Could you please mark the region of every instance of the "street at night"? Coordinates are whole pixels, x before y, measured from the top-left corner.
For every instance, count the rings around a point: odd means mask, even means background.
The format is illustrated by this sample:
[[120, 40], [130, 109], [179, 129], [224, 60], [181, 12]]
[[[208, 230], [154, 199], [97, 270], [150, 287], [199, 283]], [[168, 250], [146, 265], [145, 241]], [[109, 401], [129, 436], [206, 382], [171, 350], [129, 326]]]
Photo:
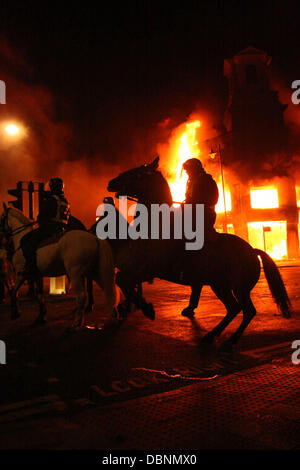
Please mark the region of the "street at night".
[[[10, 320], [7, 306], [1, 305], [1, 331], [7, 345], [7, 368], [1, 368], [1, 449], [42, 449], [105, 449], [200, 449], [291, 449], [299, 447], [299, 365], [292, 365], [292, 342], [300, 338], [299, 315], [300, 308], [299, 287], [299, 265], [285, 264], [280, 269], [283, 279], [287, 284], [294, 311], [293, 317], [289, 319], [281, 318], [271, 300], [263, 275], [252, 295], [258, 312], [235, 352], [229, 355], [221, 351], [222, 342], [241, 320], [239, 316], [210, 351], [200, 350], [199, 340], [207, 330], [212, 329], [226, 311], [208, 288], [204, 289], [195, 317], [191, 320], [180, 315], [188, 299], [188, 288], [157, 280], [151, 285], [145, 285], [144, 295], [155, 304], [156, 318], [153, 322], [142, 315], [141, 311], [135, 311], [114, 331], [96, 331], [88, 328], [75, 333], [67, 333], [74, 306], [72, 294], [59, 300], [50, 299], [48, 305], [48, 324], [40, 327], [32, 326], [37, 310], [33, 302], [25, 299], [20, 302], [22, 316], [14, 322]], [[97, 322], [100, 328], [107, 318], [100, 290], [96, 290], [96, 311], [86, 316], [86, 324], [92, 326]], [[238, 393], [236, 388], [246, 376], [248, 381]], [[219, 401], [215, 393], [219, 393], [223, 398]]]

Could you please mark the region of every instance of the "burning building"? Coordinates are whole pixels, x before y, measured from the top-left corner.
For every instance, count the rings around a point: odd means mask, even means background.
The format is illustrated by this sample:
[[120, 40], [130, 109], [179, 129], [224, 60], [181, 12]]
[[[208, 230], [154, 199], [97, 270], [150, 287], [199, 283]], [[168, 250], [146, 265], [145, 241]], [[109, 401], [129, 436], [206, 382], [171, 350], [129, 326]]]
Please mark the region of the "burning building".
[[185, 159], [199, 156], [208, 170], [219, 184], [219, 202], [216, 208], [217, 215], [216, 230], [234, 233], [248, 241], [251, 245], [267, 252], [275, 259], [294, 258], [299, 257], [299, 211], [297, 204], [296, 184], [292, 164], [291, 152], [289, 148], [288, 135], [284, 120], [284, 112], [287, 106], [279, 101], [278, 92], [271, 89], [269, 66], [272, 59], [264, 52], [252, 47], [248, 47], [233, 57], [224, 61], [224, 74], [228, 82], [228, 100], [224, 115], [224, 130], [221, 134], [198, 145], [196, 131], [202, 124], [197, 119], [187, 123], [181, 134], [177, 150], [177, 170], [169, 179], [174, 201], [182, 201], [186, 182], [179, 171]]
[[[251, 245], [266, 250], [273, 258], [295, 258], [299, 256], [298, 213], [295, 181], [289, 164], [290, 160], [287, 131], [284, 122], [284, 112], [287, 106], [279, 102], [278, 93], [270, 88], [269, 66], [272, 58], [260, 50], [249, 47], [233, 57], [224, 61], [224, 74], [228, 80], [229, 96], [224, 118], [224, 124], [228, 134], [223, 143], [223, 157], [227, 167], [234, 170], [233, 182], [229, 176], [229, 182], [232, 206], [228, 211], [229, 219], [236, 234], [249, 241]], [[223, 212], [220, 217], [227, 218], [227, 213]]]

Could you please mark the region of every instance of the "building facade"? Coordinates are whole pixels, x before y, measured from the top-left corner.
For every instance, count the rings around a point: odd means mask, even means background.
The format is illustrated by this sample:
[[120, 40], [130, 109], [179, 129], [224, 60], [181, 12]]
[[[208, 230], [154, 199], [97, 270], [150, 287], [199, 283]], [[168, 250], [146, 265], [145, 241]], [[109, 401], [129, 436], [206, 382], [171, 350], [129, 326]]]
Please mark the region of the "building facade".
[[232, 57], [224, 61], [224, 74], [228, 82], [228, 101], [224, 116], [225, 134], [214, 142], [218, 149], [218, 157], [223, 166], [223, 183], [225, 187], [225, 202], [222, 194], [220, 194], [221, 203], [217, 219], [217, 229], [222, 230], [226, 229], [249, 241], [252, 246], [266, 250], [273, 258], [299, 258], [299, 234], [298, 230], [299, 212], [297, 205], [296, 184], [290, 164], [291, 158], [288, 142], [288, 136], [284, 121], [284, 112], [287, 105], [280, 102], [277, 91], [272, 90], [270, 83], [269, 66], [272, 58], [263, 52], [251, 46]]

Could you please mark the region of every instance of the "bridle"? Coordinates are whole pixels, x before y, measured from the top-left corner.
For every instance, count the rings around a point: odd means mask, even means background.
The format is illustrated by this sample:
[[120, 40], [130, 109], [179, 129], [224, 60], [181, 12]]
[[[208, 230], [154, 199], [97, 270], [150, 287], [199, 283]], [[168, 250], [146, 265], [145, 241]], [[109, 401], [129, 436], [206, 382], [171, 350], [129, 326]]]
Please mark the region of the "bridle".
[[36, 221], [30, 222], [14, 229], [12, 230], [8, 225], [7, 218], [8, 220], [7, 214], [7, 210], [5, 210], [5, 211], [1, 218], [1, 226], [5, 235], [8, 237], [12, 237], [19, 234], [20, 233], [29, 227], [30, 227], [36, 224], [37, 223]]

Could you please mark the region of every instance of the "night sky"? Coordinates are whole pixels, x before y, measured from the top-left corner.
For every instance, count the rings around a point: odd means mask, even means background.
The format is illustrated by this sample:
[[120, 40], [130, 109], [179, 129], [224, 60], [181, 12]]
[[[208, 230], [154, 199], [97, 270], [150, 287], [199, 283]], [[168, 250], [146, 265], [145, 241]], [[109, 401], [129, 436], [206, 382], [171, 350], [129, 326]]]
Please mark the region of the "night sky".
[[[7, 189], [21, 179], [45, 181], [53, 176], [62, 176], [66, 182], [67, 194], [76, 213], [85, 220], [94, 221], [95, 208], [106, 194], [107, 182], [120, 171], [151, 161], [158, 153], [158, 144], [167, 143], [173, 129], [186, 121], [193, 112], [209, 112], [212, 119], [209, 126], [219, 134], [227, 98], [227, 83], [223, 75], [223, 62], [250, 45], [262, 50], [272, 56], [272, 73], [282, 88], [288, 91], [283, 100], [290, 100], [290, 87], [293, 80], [300, 79], [299, 42], [299, 7], [295, 1], [267, 1], [255, 2], [227, 1], [158, 1], [97, 2], [98, 7], [92, 2], [77, 4], [46, 2], [32, 3], [0, 2], [0, 78], [5, 80], [7, 85], [7, 105], [1, 107], [1, 119], [7, 115], [20, 120], [29, 129], [27, 138], [15, 143], [0, 139], [0, 199], [7, 200]], [[293, 118], [300, 122], [298, 108], [294, 105]]]
[[157, 123], [169, 117], [174, 118], [174, 124], [181, 122], [200, 102], [217, 112], [222, 111], [226, 98], [226, 81], [223, 77], [223, 60], [251, 44], [273, 56], [273, 67], [288, 87], [293, 79], [300, 78], [299, 51], [299, 8], [296, 2], [277, 2], [263, 1], [255, 3], [235, 1], [205, 2], [186, 1], [159, 2], [145, 1], [99, 3], [97, 9], [92, 2], [71, 5], [40, 2], [32, 8], [27, 4], [3, 2], [1, 8], [1, 33], [22, 55], [31, 69], [29, 74], [23, 78], [30, 83], [42, 84], [50, 89], [55, 99], [55, 119], [70, 122], [76, 131], [72, 140], [72, 150], [76, 154], [86, 151], [91, 157], [97, 152], [115, 162], [126, 150], [131, 154], [135, 149], [137, 137], [140, 142], [139, 151], [149, 152], [153, 143], [152, 133]]

